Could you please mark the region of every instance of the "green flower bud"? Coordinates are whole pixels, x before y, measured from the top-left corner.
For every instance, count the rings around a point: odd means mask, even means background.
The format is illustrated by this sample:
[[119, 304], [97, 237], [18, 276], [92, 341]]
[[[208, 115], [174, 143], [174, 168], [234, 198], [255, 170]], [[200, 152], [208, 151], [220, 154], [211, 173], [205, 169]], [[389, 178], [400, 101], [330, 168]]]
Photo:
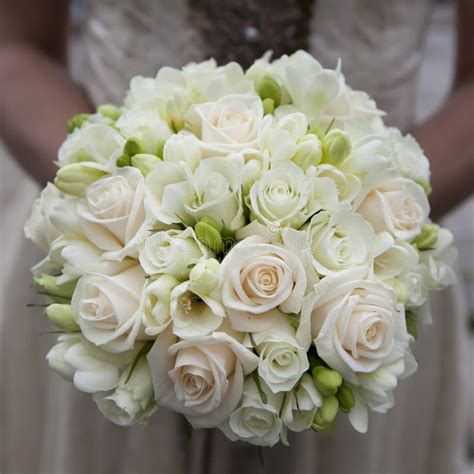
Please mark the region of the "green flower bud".
[[70, 305], [66, 304], [58, 304], [54, 303], [47, 307], [46, 312], [47, 317], [57, 328], [62, 330], [66, 332], [75, 332], [80, 330], [79, 326], [76, 322], [73, 315]]
[[126, 140], [124, 147], [124, 154], [128, 155], [128, 156], [132, 157], [137, 154], [141, 154], [146, 152], [143, 145], [139, 139], [134, 137], [131, 137]]
[[131, 161], [131, 157], [127, 154], [124, 153], [117, 158], [116, 162], [116, 166], [120, 168], [133, 165], [132, 164]]
[[201, 219], [200, 221], [205, 223], [213, 227], [220, 233], [224, 230], [224, 224], [221, 222], [219, 222], [214, 219], [206, 216], [202, 218]]
[[421, 179], [416, 179], [415, 182], [421, 186], [422, 186], [427, 196], [431, 195], [432, 191], [432, 188], [429, 182], [425, 180]]
[[314, 420], [314, 424], [321, 428], [325, 427], [334, 421], [337, 415], [339, 407], [339, 403], [337, 398], [333, 395], [329, 396], [323, 398], [323, 406], [319, 407], [316, 413]]
[[39, 277], [35, 277], [34, 282], [37, 289], [46, 294], [53, 297], [56, 296], [62, 298], [69, 299], [72, 295], [76, 286], [77, 280], [73, 280], [62, 284], [57, 284], [57, 277], [45, 274], [43, 274]]
[[341, 385], [343, 380], [341, 375], [337, 372], [328, 368], [321, 366], [317, 366], [312, 369], [313, 381], [314, 385], [323, 396], [328, 396], [336, 394], [337, 390]]
[[131, 165], [134, 167], [139, 169], [144, 177], [148, 175], [152, 171], [156, 168], [157, 164], [161, 161], [157, 156], [149, 154], [137, 154], [131, 158]]
[[405, 313], [407, 330], [410, 335], [415, 339], [417, 339], [418, 332], [416, 318], [415, 314], [410, 311], [406, 311]]
[[273, 100], [273, 104], [275, 108], [279, 106], [281, 102], [281, 89], [276, 80], [266, 74], [258, 84], [257, 90], [262, 100], [269, 99]]
[[428, 250], [434, 248], [438, 240], [439, 228], [436, 224], [427, 224], [422, 227], [421, 233], [413, 240], [412, 244], [420, 250]]
[[167, 141], [163, 139], [160, 139], [159, 138], [156, 152], [156, 156], [161, 160], [163, 160], [164, 154], [164, 147], [166, 142]]
[[74, 116], [67, 122], [67, 126], [69, 133], [73, 132], [75, 128], [81, 127], [84, 122], [88, 120], [89, 116], [89, 114], [82, 113]]
[[217, 253], [224, 251], [224, 243], [221, 235], [219, 231], [213, 226], [206, 223], [203, 219], [197, 223], [195, 227], [195, 233], [198, 240], [210, 249]]
[[262, 101], [264, 112], [265, 115], [272, 114], [275, 108], [274, 102], [273, 99], [267, 98]]
[[339, 403], [340, 409], [346, 413], [349, 413], [355, 404], [355, 399], [354, 394], [351, 388], [347, 384], [343, 383], [339, 388], [336, 394], [336, 397]]
[[78, 196], [83, 195], [88, 186], [108, 173], [96, 163], [92, 162], [81, 162], [79, 163], [73, 163], [58, 170], [54, 183], [60, 190], [67, 194]]
[[337, 166], [343, 162], [351, 153], [351, 143], [349, 138], [345, 132], [339, 129], [333, 129], [324, 136], [323, 143], [323, 161]]
[[312, 134], [307, 134], [300, 139], [297, 145], [295, 154], [293, 155], [292, 160], [295, 164], [299, 166], [306, 171], [310, 166], [314, 166], [318, 165], [321, 161], [322, 157], [322, 152], [321, 143], [319, 139], [316, 135]]
[[212, 258], [207, 260], [203, 260], [197, 263], [192, 269], [189, 276], [190, 283], [189, 290], [198, 294], [202, 294], [206, 295], [208, 294], [219, 285], [219, 273], [220, 265], [218, 261]]
[[397, 278], [395, 278], [392, 283], [393, 288], [396, 292], [398, 301], [405, 304], [408, 298], [408, 294], [405, 285]]
[[113, 122], [117, 121], [121, 114], [121, 112], [119, 108], [114, 105], [110, 104], [104, 104], [102, 105], [101, 105], [97, 108], [97, 112], [104, 117], [107, 118], [111, 119]]

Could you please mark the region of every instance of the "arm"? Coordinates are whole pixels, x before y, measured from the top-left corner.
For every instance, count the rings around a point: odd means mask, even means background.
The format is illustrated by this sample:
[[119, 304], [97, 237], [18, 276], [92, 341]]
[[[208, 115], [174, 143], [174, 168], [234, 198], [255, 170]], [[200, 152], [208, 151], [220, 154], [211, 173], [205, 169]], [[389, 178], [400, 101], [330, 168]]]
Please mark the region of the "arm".
[[76, 113], [89, 111], [91, 107], [85, 94], [80, 87], [71, 80], [66, 69], [68, 17], [68, 2], [64, 0], [16, 0], [11, 2], [0, 0], [0, 89], [2, 93], [0, 104], [0, 136], [18, 161], [39, 183], [43, 184], [54, 176], [55, 168], [53, 161], [56, 157], [57, 151], [66, 134], [66, 121]]
[[414, 133], [430, 160], [432, 173], [432, 181], [433, 193], [430, 197], [434, 218], [439, 218], [459, 204], [473, 192], [474, 168], [474, 43], [472, 35], [474, 28], [474, 2], [470, 0], [458, 0], [458, 23], [456, 75], [452, 94], [440, 111], [424, 125], [417, 129]]

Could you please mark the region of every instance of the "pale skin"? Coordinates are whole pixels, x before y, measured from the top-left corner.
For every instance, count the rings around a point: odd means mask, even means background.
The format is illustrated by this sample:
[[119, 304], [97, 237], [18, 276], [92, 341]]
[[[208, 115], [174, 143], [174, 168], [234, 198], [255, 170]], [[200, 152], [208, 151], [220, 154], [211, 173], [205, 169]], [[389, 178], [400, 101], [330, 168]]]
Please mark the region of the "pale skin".
[[[67, 69], [68, 2], [64, 0], [0, 0], [0, 136], [19, 163], [42, 185], [55, 176], [54, 158], [66, 132], [65, 125], [68, 119], [78, 113], [91, 111], [93, 107], [83, 89], [71, 79]], [[430, 199], [434, 218], [439, 218], [458, 205], [472, 193], [474, 173], [474, 50], [474, 2], [470, 0], [458, 0], [457, 48], [456, 74], [451, 95], [436, 115], [413, 132], [428, 156], [431, 164], [433, 193]]]

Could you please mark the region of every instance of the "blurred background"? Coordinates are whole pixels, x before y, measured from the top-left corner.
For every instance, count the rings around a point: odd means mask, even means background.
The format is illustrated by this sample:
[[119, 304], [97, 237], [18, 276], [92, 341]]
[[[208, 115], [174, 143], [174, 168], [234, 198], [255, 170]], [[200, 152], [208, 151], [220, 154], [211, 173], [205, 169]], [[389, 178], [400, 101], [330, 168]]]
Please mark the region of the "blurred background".
[[[416, 105], [416, 120], [419, 124], [437, 111], [449, 93], [453, 78], [455, 55], [455, 14], [453, 3], [449, 1], [436, 1], [433, 6], [428, 33], [425, 41], [423, 58], [417, 84]], [[4, 293], [6, 276], [16, 271], [18, 250], [24, 246], [22, 228], [25, 220], [29, 214], [32, 203], [39, 193], [39, 188], [25, 173], [9, 155], [6, 149], [0, 142], [0, 176], [1, 180], [0, 199], [0, 206], [3, 249], [1, 254], [2, 283], [0, 329], [1, 334], [6, 317], [13, 317], [4, 312], [5, 301], [8, 296]], [[470, 412], [466, 414], [470, 421], [470, 433], [465, 443], [466, 473], [474, 473], [474, 412], [472, 402], [474, 398], [474, 372], [473, 368], [474, 350], [474, 201], [472, 197], [447, 217], [442, 223], [454, 232], [456, 246], [459, 250], [458, 270], [459, 280], [468, 305], [468, 318], [465, 323], [466, 329], [470, 331], [469, 348]], [[70, 66], [73, 76], [81, 67], [84, 52], [79, 33], [87, 14], [84, 4], [79, 0], [74, 0], [72, 11], [73, 24], [71, 43]], [[53, 342], [53, 336], [40, 336], [40, 332], [44, 330], [44, 324], [38, 310], [26, 310], [19, 308], [23, 321], [22, 325], [23, 331], [37, 337], [37, 355], [42, 358]], [[32, 265], [40, 259], [41, 255], [30, 241], [23, 254], [27, 266]], [[25, 282], [24, 298], [26, 303], [31, 297], [29, 283]], [[6, 415], [0, 412], [0, 426]], [[29, 391], [31, 387], [23, 386], [22, 390]], [[25, 395], [18, 393], [20, 398]], [[96, 416], [101, 416], [97, 411]], [[1, 383], [7, 383], [5, 379]]]

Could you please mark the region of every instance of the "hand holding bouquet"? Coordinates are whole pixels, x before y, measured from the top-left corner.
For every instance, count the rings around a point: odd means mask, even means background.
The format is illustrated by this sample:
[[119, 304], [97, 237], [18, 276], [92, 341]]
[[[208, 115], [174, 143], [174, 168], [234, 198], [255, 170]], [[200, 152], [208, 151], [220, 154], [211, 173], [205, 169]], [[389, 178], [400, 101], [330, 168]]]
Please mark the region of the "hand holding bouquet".
[[267, 446], [287, 441], [287, 431], [326, 430], [342, 410], [358, 432], [366, 432], [369, 411], [384, 412], [394, 405], [393, 392], [399, 380], [417, 370], [410, 346], [416, 339], [417, 328], [429, 320], [428, 294], [454, 282], [452, 235], [429, 220], [429, 163], [414, 138], [383, 124], [383, 114], [368, 95], [347, 86], [339, 66], [334, 70], [325, 69], [307, 53], [300, 51], [273, 61], [266, 55], [245, 71], [235, 62], [219, 67], [212, 61], [189, 65], [180, 70], [163, 67], [155, 78], [134, 77], [122, 108], [103, 104], [93, 115], [78, 115], [69, 122], [70, 133], [59, 151], [57, 177], [42, 192], [24, 229], [48, 256], [33, 269], [36, 286], [48, 298], [47, 316], [62, 334], [47, 356], [50, 366], [93, 398], [104, 415], [120, 425], [146, 423], [159, 405], [183, 414], [194, 428], [219, 428], [231, 439]]

